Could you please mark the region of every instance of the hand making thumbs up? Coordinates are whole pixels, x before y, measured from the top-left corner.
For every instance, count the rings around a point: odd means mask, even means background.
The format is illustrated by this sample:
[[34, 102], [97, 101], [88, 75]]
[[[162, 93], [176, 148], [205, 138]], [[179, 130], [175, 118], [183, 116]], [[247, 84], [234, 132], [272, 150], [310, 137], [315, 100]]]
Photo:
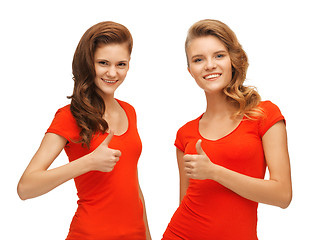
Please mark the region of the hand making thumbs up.
[[93, 166], [92, 167], [93, 170], [98, 171], [104, 172], [108, 172], [112, 171], [114, 167], [119, 160], [120, 155], [121, 157], [121, 152], [118, 150], [112, 149], [108, 147], [109, 144], [114, 134], [111, 130], [108, 135], [100, 145], [91, 153], [90, 154], [90, 158]]
[[199, 139], [196, 144], [196, 148], [197, 154], [187, 154], [183, 157], [185, 165], [185, 170], [186, 174], [189, 178], [202, 180], [207, 179], [211, 179], [211, 175], [213, 168], [213, 164], [208, 157], [204, 151], [201, 146], [202, 141], [203, 140]]

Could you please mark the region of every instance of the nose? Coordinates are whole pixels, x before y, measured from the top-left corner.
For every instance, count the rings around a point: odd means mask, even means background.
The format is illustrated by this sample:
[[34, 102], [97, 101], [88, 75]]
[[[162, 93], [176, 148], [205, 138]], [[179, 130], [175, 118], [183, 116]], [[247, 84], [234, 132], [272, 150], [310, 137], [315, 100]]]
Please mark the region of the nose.
[[117, 73], [115, 66], [110, 66], [112, 67], [109, 67], [106, 73], [107, 76], [111, 78], [112, 78], [116, 77]]
[[207, 61], [205, 67], [206, 70], [211, 70], [216, 68], [217, 66], [217, 65], [215, 61], [216, 60], [210, 59], [208, 60]]

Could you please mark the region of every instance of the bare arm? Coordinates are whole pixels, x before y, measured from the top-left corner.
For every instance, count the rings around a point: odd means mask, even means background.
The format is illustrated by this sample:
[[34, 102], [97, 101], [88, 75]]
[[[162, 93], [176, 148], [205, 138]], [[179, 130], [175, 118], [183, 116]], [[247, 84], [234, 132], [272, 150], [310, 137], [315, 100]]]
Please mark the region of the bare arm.
[[120, 154], [119, 150], [113, 150], [107, 147], [113, 134], [109, 134], [103, 142], [93, 152], [67, 164], [50, 170], [48, 169], [52, 163], [63, 149], [67, 141], [64, 137], [51, 133], [46, 133], [39, 148], [27, 167], [20, 180], [17, 189], [19, 197], [24, 200], [42, 195], [48, 192], [67, 181], [92, 170], [107, 171], [111, 171], [114, 167], [119, 158]]
[[180, 184], [180, 205], [181, 203], [181, 202], [186, 193], [187, 189], [189, 185], [189, 178], [188, 178], [184, 169], [185, 169], [184, 160], [183, 161], [184, 152], [183, 152], [177, 148], [176, 151], [178, 166], [179, 170]]
[[143, 206], [143, 218], [146, 229], [146, 240], [151, 240], [151, 236], [149, 228], [147, 216], [146, 211], [146, 209], [144, 197], [140, 187], [139, 181], [138, 179], [139, 191], [139, 196], [142, 202]]
[[282, 120], [273, 125], [265, 134], [262, 139], [263, 143], [263, 147], [270, 175], [270, 179], [266, 180], [254, 178], [235, 172], [218, 165], [213, 164], [206, 155], [206, 153], [202, 150], [200, 140], [196, 145], [198, 155], [185, 155], [186, 167], [185, 171], [191, 178], [202, 179], [211, 179], [223, 185], [238, 194], [250, 200], [267, 204], [278, 206], [285, 209], [290, 204], [292, 197], [292, 190], [290, 165], [287, 144], [287, 135], [285, 125]]

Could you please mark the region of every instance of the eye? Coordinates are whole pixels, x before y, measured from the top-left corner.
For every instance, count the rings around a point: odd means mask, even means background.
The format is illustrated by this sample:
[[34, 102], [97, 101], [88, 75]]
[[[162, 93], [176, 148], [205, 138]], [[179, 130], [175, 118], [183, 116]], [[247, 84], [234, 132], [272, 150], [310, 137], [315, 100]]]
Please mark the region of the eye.
[[108, 62], [104, 61], [99, 61], [98, 64], [106, 66], [104, 65], [108, 65]]
[[127, 66], [127, 63], [123, 62], [119, 62], [121, 63], [118, 63], [118, 67], [119, 67], [123, 68]]
[[202, 59], [200, 58], [196, 58], [192, 60], [194, 61], [192, 62], [197, 63], [202, 61]]
[[225, 56], [222, 54], [218, 54], [217, 53], [216, 58], [223, 58]]

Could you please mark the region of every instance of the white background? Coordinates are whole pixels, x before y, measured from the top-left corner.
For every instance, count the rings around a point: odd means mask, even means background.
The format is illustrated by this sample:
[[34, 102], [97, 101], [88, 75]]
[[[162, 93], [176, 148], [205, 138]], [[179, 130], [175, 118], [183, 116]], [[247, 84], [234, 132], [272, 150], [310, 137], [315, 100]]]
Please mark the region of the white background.
[[[229, 25], [235, 32], [248, 55], [250, 64], [246, 85], [256, 85], [264, 100], [268, 99], [279, 106], [287, 121], [294, 193], [294, 199], [287, 210], [259, 204], [258, 239], [328, 239], [327, 226], [328, 222], [327, 171], [327, 92], [328, 86], [327, 67], [328, 61], [327, 10], [324, 1], [290, 1], [286, 0], [266, 1], [211, 1], [207, 0], [169, 1], [129, 1], [125, 0], [107, 1], [20, 1], [5, 1], [0, 4], [0, 38], [1, 118], [0, 217], [0, 239], [10, 240], [25, 239], [65, 239], [71, 219], [76, 209], [76, 192], [73, 180], [69, 181], [47, 194], [31, 200], [21, 201], [16, 192], [17, 182], [36, 150], [57, 109], [69, 103], [65, 96], [71, 95], [73, 87], [71, 63], [76, 46], [83, 33], [95, 23], [106, 20], [116, 21], [129, 28], [134, 38], [134, 45], [129, 73], [125, 82], [116, 93], [116, 97], [132, 104], [137, 110], [139, 131], [143, 142], [143, 151], [139, 163], [139, 178], [146, 202], [151, 233], [154, 240], [160, 239], [173, 213], [178, 206], [178, 171], [175, 156], [174, 140], [176, 132], [184, 123], [197, 117], [205, 110], [205, 97], [187, 71], [184, 50], [184, 42], [187, 30], [194, 22], [206, 18], [218, 19]], [[67, 157], [63, 152], [56, 160], [52, 167], [67, 164]]]

